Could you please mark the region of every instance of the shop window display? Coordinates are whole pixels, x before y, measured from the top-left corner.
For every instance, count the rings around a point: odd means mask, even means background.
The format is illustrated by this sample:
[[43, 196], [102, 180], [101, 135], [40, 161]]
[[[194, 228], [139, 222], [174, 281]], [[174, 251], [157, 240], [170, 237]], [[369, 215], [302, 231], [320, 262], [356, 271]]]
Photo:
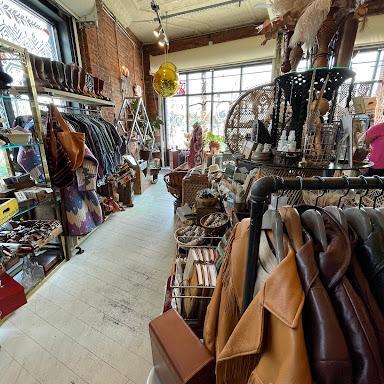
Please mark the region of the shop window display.
[[224, 136], [224, 128], [226, 117], [231, 105], [239, 96], [242, 92], [264, 83], [271, 79], [272, 73], [272, 62], [259, 63], [240, 66], [180, 74], [180, 85], [178, 94], [171, 98], [166, 99], [165, 103], [166, 119], [167, 142], [168, 148], [186, 148], [185, 138], [185, 134], [190, 132], [194, 123], [198, 121], [204, 130], [212, 132], [217, 135]]

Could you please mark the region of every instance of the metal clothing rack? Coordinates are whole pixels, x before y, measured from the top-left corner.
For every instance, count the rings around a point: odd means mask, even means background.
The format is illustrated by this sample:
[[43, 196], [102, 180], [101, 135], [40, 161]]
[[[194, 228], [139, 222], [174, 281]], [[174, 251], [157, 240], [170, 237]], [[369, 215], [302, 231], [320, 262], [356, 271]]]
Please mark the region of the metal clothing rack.
[[253, 187], [251, 193], [251, 215], [248, 254], [244, 284], [243, 313], [247, 309], [253, 298], [253, 294], [259, 261], [258, 253], [260, 242], [260, 238], [262, 227], [262, 221], [265, 208], [268, 197], [273, 193], [280, 191], [309, 190], [320, 190], [324, 191], [331, 190], [356, 189], [367, 190], [379, 189], [384, 192], [384, 177], [366, 177], [362, 176], [358, 177], [350, 177], [300, 178], [288, 178], [284, 179], [271, 176], [267, 176], [258, 180]]

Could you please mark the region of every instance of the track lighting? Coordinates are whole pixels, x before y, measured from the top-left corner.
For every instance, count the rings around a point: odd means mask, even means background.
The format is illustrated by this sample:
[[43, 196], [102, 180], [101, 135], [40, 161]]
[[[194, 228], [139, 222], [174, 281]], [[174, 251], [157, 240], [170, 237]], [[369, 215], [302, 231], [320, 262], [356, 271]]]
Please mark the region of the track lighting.
[[168, 47], [169, 43], [166, 36], [164, 35], [158, 42], [159, 46], [163, 48], [163, 47], [167, 45]]
[[155, 36], [155, 37], [159, 38], [159, 37], [163, 31], [162, 32], [162, 27], [160, 24], [153, 32]]

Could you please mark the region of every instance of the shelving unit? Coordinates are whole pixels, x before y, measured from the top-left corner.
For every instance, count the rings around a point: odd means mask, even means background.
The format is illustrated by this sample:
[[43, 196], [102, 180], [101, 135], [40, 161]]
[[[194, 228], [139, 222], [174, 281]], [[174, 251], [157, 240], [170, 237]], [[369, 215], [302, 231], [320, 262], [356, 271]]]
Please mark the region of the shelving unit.
[[[69, 102], [75, 102], [89, 105], [110, 107], [114, 107], [114, 103], [112, 101], [106, 100], [99, 98], [95, 98], [91, 97], [55, 89], [42, 87], [37, 87], [36, 91], [39, 96], [51, 97], [58, 100]], [[25, 87], [14, 87], [9, 90], [10, 95], [17, 97], [24, 95], [28, 95], [28, 89]]]
[[[22, 145], [10, 144], [0, 146], [0, 150], [6, 153], [5, 159], [9, 175], [14, 175], [14, 169], [11, 165], [12, 155], [18, 148], [38, 146], [44, 173], [44, 187], [51, 187], [51, 181], [44, 146], [44, 133], [40, 109], [39, 97], [49, 97], [52, 103], [58, 101], [76, 103], [82, 106], [99, 107], [114, 107], [114, 102], [100, 98], [96, 98], [49, 88], [36, 87], [29, 55], [26, 49], [0, 39], [0, 51], [2, 55], [1, 60], [19, 60], [24, 71], [25, 85], [12, 87], [7, 90], [3, 90], [0, 97], [4, 103], [17, 102], [29, 104], [34, 125], [35, 134], [30, 143]], [[72, 251], [70, 239], [67, 234], [65, 225], [66, 221], [61, 196], [57, 197], [57, 193], [51, 193], [48, 198], [22, 209], [10, 219], [19, 219], [33, 211], [41, 205], [51, 203], [52, 209], [52, 218], [61, 220], [61, 226], [57, 228], [45, 239], [36, 245], [33, 254], [24, 257], [30, 257], [31, 261], [43, 265], [45, 276], [65, 259], [69, 259]], [[24, 258], [20, 254], [20, 260], [7, 271], [16, 280], [20, 281]], [[3, 113], [7, 112], [3, 109]]]

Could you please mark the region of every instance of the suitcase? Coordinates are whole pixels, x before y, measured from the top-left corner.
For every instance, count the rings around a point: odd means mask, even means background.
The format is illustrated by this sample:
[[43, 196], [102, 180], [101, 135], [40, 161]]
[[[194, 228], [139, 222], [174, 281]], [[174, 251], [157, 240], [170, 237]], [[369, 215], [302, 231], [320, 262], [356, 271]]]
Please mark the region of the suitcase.
[[215, 363], [214, 358], [200, 341], [181, 317], [173, 308], [150, 322], [149, 329], [151, 341], [153, 361], [155, 371], [162, 384], [215, 384]]

